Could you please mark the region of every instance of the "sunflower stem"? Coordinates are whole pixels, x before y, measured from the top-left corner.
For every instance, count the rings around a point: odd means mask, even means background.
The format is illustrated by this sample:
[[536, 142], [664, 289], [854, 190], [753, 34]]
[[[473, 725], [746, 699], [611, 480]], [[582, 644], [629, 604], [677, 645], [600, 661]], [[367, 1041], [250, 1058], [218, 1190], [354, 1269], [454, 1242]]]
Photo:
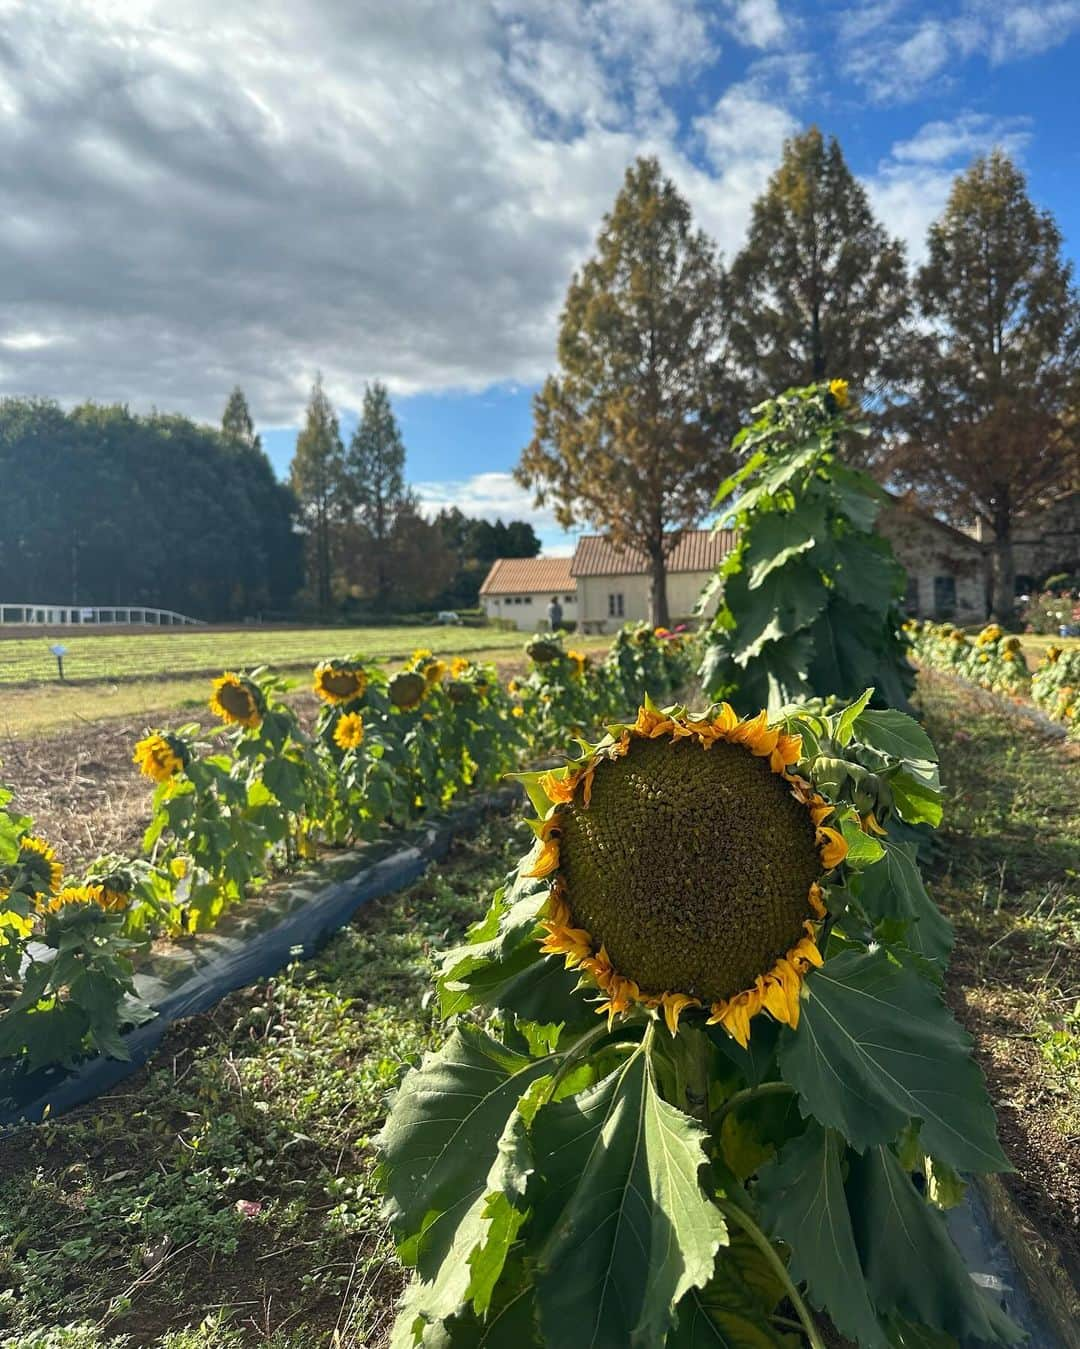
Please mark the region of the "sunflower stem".
[[714, 1127], [719, 1127], [726, 1115], [749, 1101], [762, 1096], [785, 1093], [793, 1093], [794, 1089], [786, 1083], [779, 1081], [772, 1081], [743, 1089], [737, 1092], [722, 1103], [713, 1116]]
[[589, 1051], [595, 1042], [610, 1033], [610, 1029], [606, 1022], [601, 1022], [596, 1026], [585, 1033], [563, 1054], [561, 1063], [552, 1076], [551, 1085], [546, 1097], [550, 1100], [558, 1084], [572, 1066]]
[[721, 1201], [719, 1206], [725, 1217], [735, 1222], [756, 1245], [781, 1281], [794, 1308], [812, 1349], [826, 1349], [811, 1313], [774, 1246], [754, 1221], [739, 1207], [728, 1201]]

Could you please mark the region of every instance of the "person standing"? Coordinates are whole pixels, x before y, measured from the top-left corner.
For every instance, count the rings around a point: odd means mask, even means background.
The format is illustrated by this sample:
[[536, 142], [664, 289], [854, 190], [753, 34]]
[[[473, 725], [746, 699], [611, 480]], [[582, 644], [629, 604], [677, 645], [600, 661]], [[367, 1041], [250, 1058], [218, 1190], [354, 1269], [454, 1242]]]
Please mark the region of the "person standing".
[[563, 619], [563, 612], [557, 596], [552, 596], [551, 600], [547, 609], [547, 616], [549, 627], [552, 632], [557, 632], [561, 626]]

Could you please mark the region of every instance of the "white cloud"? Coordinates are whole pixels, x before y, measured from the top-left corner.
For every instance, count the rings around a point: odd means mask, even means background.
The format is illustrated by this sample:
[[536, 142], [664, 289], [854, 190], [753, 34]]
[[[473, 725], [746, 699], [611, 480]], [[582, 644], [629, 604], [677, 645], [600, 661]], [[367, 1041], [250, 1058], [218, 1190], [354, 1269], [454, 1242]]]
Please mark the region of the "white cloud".
[[553, 361], [557, 318], [570, 272], [584, 258], [635, 154], [656, 153], [726, 249], [737, 246], [749, 207], [794, 122], [765, 80], [733, 88], [696, 125], [711, 160], [708, 170], [689, 156], [668, 91], [683, 92], [718, 56], [715, 10], [704, 0], [515, 0], [448, 6], [441, 0], [385, 5], [338, 0], [197, 0], [56, 0], [42, 7], [1, 0], [0, 88], [18, 115], [0, 121], [0, 146], [10, 190], [0, 232], [5, 261], [5, 324], [13, 334], [64, 332], [63, 344], [6, 346], [0, 391], [125, 401], [216, 418], [231, 385], [240, 382], [261, 425], [295, 423], [316, 369], [339, 405], [356, 407], [366, 380], [382, 377], [396, 394], [539, 380]]
[[544, 544], [544, 554], [550, 556], [568, 555], [572, 552], [577, 535], [562, 530], [550, 508], [539, 508], [534, 505], [532, 492], [520, 486], [509, 472], [483, 472], [464, 479], [421, 482], [412, 485], [419, 497], [423, 513], [429, 517], [442, 509], [456, 506], [466, 515], [491, 521], [523, 520], [531, 523]]
[[778, 0], [733, 0], [730, 29], [744, 45], [765, 49], [781, 44], [787, 36], [788, 27], [781, 13]]
[[972, 158], [998, 146], [1019, 157], [1030, 138], [1030, 120], [1022, 117], [998, 118], [967, 111], [950, 120], [927, 122], [907, 141], [896, 142], [875, 173], [865, 180], [875, 210], [890, 231], [907, 241], [911, 259], [917, 263], [924, 259], [927, 227], [943, 212], [956, 172], [964, 168]]
[[916, 99], [931, 86], [937, 94], [953, 83], [961, 63], [976, 55], [997, 66], [1059, 46], [1080, 29], [1080, 0], [1052, 0], [1046, 4], [1008, 4], [1001, 0], [955, 0], [914, 5], [900, 0], [885, 0], [879, 4], [871, 1], [843, 10], [836, 22], [841, 46], [847, 50], [846, 71], [862, 84], [874, 102], [902, 102]]
[[1027, 117], [996, 118], [986, 114], [965, 112], [950, 120], [929, 122], [923, 125], [912, 139], [894, 144], [890, 152], [892, 159], [911, 163], [936, 164], [971, 158], [998, 146], [1015, 157], [1021, 153], [1031, 139], [1031, 119]]

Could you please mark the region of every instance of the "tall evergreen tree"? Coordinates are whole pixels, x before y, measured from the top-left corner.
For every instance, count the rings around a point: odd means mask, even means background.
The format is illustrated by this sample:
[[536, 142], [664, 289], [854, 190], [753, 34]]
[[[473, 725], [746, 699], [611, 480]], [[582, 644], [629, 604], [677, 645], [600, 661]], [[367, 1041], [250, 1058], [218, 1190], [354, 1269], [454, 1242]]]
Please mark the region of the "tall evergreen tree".
[[916, 279], [919, 306], [929, 330], [920, 344], [913, 396], [903, 407], [909, 435], [896, 460], [897, 471], [960, 525], [980, 521], [993, 534], [995, 565], [992, 608], [1002, 622], [1011, 618], [1016, 601], [1012, 541], [1015, 518], [1057, 488], [1077, 485], [1080, 433], [1075, 411], [1080, 404], [1080, 314], [1070, 265], [1062, 256], [1062, 236], [1051, 214], [1033, 205], [1023, 175], [1003, 152], [997, 150], [956, 178], [942, 217], [930, 228], [928, 258]]
[[316, 605], [323, 612], [329, 610], [333, 599], [334, 534], [348, 511], [344, 454], [337, 416], [324, 390], [320, 373], [316, 378], [307, 407], [304, 426], [298, 437], [290, 473], [290, 482], [299, 503], [308, 534], [308, 582]]
[[847, 168], [839, 143], [814, 127], [786, 142], [781, 163], [754, 207], [747, 242], [732, 264], [729, 281], [732, 356], [747, 379], [754, 403], [786, 389], [834, 377], [849, 379], [853, 394], [874, 396], [905, 373], [910, 299], [903, 244], [889, 237], [873, 215], [866, 192]]
[[245, 395], [238, 384], [230, 394], [225, 407], [222, 420], [222, 433], [227, 441], [244, 445], [257, 450], [261, 449], [261, 439], [256, 432]]
[[690, 208], [654, 158], [640, 158], [628, 171], [612, 212], [604, 218], [595, 256], [573, 277], [562, 314], [558, 351], [560, 374], [549, 377], [534, 401], [535, 434], [515, 473], [519, 481], [535, 490], [538, 505], [551, 498], [560, 523], [588, 522], [606, 531], [617, 545], [638, 548], [650, 566], [650, 613], [653, 623], [668, 623], [666, 560], [682, 529], [698, 524], [729, 461], [726, 447], [734, 427], [724, 378], [722, 274], [713, 246], [692, 224]]
[[350, 443], [346, 463], [350, 489], [358, 520], [369, 536], [373, 599], [376, 610], [384, 610], [389, 600], [391, 568], [390, 547], [398, 515], [415, 504], [404, 480], [405, 448], [385, 384], [377, 381], [365, 388], [361, 419]]

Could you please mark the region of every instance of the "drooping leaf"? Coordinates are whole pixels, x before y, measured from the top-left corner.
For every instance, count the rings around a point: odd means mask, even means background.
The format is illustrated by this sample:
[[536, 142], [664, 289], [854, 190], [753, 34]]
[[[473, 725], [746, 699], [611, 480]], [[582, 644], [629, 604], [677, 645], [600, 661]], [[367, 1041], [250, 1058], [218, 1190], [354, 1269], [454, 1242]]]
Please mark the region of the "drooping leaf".
[[845, 951], [808, 976], [798, 1029], [781, 1033], [779, 1059], [782, 1077], [799, 1091], [804, 1111], [837, 1130], [858, 1150], [894, 1139], [911, 1118], [923, 1121], [922, 1137], [927, 1150], [961, 1170], [981, 1172], [1010, 1169], [997, 1142], [994, 1117], [981, 1074], [970, 1054], [971, 1040], [946, 1009], [936, 988], [909, 968], [893, 964], [883, 949], [870, 953]]
[[768, 644], [794, 634], [809, 625], [825, 606], [827, 594], [815, 569], [800, 559], [771, 574], [753, 591], [748, 590], [744, 572], [729, 579], [726, 593], [731, 606], [738, 604], [738, 625], [730, 644], [733, 658], [738, 665], [744, 666]]
[[674, 1306], [690, 1288], [706, 1285], [712, 1275], [716, 1251], [727, 1235], [723, 1215], [702, 1189], [698, 1175], [705, 1162], [702, 1127], [659, 1097], [646, 1051], [642, 1048], [594, 1088], [540, 1109], [533, 1123], [533, 1145], [541, 1184], [529, 1233], [535, 1250], [537, 1299], [543, 1336], [550, 1345], [587, 1344], [596, 1349], [661, 1346], [674, 1318]]
[[782, 1297], [784, 1289], [761, 1253], [745, 1234], [736, 1229], [731, 1232], [731, 1244], [719, 1250], [713, 1279], [703, 1289], [691, 1289], [677, 1307], [678, 1324], [665, 1341], [665, 1349], [798, 1349], [799, 1339], [776, 1329], [767, 1318]]
[[878, 1310], [955, 1335], [963, 1344], [973, 1340], [1006, 1345], [1018, 1342], [1024, 1336], [982, 1290], [977, 1287], [949, 1236], [941, 1215], [922, 1198], [890, 1148], [881, 1145], [851, 1158], [846, 1188], [855, 1238], [866, 1279]]
[[473, 1206], [482, 1203], [488, 1172], [499, 1156], [499, 1142], [518, 1101], [533, 1081], [551, 1071], [554, 1059], [520, 1056], [475, 1027], [458, 1026], [442, 1048], [408, 1073], [399, 1089], [393, 1111], [377, 1141], [382, 1152], [378, 1176], [388, 1196], [387, 1213], [400, 1239], [409, 1241], [407, 1253], [424, 1278], [433, 1278], [451, 1248], [457, 1227]]
[[863, 711], [855, 724], [856, 733], [863, 742], [880, 750], [895, 759], [925, 762], [936, 762], [937, 754], [932, 743], [923, 728], [912, 717], [894, 709]]
[[944, 962], [951, 948], [953, 936], [951, 924], [946, 920], [926, 890], [915, 857], [915, 847], [909, 843], [897, 843], [884, 837], [880, 840], [884, 853], [882, 860], [861, 873], [859, 897], [870, 919], [875, 922], [885, 918], [901, 919], [908, 924], [904, 939], [914, 950], [930, 959]]
[[774, 1161], [763, 1167], [757, 1182], [756, 1197], [766, 1231], [788, 1243], [792, 1253], [788, 1271], [797, 1282], [805, 1283], [812, 1303], [829, 1314], [837, 1328], [864, 1349], [884, 1349], [886, 1340], [862, 1278], [841, 1168], [843, 1139], [812, 1121], [803, 1134], [786, 1144]]

